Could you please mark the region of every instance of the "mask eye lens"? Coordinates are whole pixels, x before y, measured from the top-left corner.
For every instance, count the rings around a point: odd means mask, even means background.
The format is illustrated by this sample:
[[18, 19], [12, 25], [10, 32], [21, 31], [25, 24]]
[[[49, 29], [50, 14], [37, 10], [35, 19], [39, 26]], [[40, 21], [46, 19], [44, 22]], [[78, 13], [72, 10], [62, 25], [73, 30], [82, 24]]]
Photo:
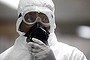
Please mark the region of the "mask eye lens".
[[49, 19], [48, 18], [45, 14], [41, 13], [40, 12], [40, 16], [43, 23], [49, 23]]
[[27, 13], [24, 17], [25, 21], [28, 23], [33, 23], [34, 22], [36, 17], [36, 13], [34, 12], [31, 12]]

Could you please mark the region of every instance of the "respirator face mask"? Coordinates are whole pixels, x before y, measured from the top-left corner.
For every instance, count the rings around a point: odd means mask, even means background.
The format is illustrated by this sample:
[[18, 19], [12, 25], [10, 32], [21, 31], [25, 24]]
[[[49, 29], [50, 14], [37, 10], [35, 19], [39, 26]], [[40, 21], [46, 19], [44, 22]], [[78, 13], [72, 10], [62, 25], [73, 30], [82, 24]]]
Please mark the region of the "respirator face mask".
[[27, 31], [25, 35], [27, 38], [27, 40], [25, 41], [29, 42], [33, 42], [32, 39], [33, 38], [39, 39], [40, 40], [47, 45], [49, 43], [47, 41], [50, 33], [49, 32], [48, 28], [46, 27], [49, 27], [49, 20], [47, 16], [43, 13], [34, 12], [30, 12], [24, 15], [26, 16], [23, 16], [23, 20], [26, 24], [31, 25], [33, 26]]

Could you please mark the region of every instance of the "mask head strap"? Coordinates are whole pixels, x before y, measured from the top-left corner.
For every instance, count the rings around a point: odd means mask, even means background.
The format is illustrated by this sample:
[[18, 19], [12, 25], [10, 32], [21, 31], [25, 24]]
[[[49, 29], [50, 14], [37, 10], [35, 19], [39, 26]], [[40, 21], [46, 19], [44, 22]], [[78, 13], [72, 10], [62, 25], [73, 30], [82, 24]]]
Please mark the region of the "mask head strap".
[[19, 18], [23, 15], [20, 13], [18, 17]]

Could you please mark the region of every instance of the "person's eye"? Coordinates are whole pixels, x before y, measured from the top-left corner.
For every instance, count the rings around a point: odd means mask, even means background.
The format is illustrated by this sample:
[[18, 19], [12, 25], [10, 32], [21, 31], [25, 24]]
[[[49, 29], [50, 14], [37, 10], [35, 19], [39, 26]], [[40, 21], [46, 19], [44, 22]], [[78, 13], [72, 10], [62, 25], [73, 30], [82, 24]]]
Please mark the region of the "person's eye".
[[32, 17], [29, 17], [26, 21], [30, 23], [31, 23], [35, 21]]
[[48, 18], [44, 18], [43, 17], [42, 22], [46, 23], [50, 23], [49, 22]]
[[33, 21], [29, 18], [28, 17], [27, 22], [31, 22]]

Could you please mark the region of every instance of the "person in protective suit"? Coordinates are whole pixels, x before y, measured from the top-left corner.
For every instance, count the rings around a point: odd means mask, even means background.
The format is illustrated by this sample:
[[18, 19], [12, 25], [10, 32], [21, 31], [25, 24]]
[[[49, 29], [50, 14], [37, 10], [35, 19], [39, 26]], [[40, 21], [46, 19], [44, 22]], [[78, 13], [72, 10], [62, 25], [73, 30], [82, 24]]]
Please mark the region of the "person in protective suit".
[[15, 44], [4, 52], [0, 54], [0, 60], [87, 60], [85, 56], [81, 51], [76, 48], [63, 43], [57, 41], [56, 34], [55, 36], [54, 29], [56, 28], [55, 21], [55, 17], [54, 13], [55, 9], [54, 4], [52, 1], [53, 0], [20, 0], [19, 6], [18, 9], [18, 19], [16, 25], [17, 32], [21, 35], [15, 40]]

